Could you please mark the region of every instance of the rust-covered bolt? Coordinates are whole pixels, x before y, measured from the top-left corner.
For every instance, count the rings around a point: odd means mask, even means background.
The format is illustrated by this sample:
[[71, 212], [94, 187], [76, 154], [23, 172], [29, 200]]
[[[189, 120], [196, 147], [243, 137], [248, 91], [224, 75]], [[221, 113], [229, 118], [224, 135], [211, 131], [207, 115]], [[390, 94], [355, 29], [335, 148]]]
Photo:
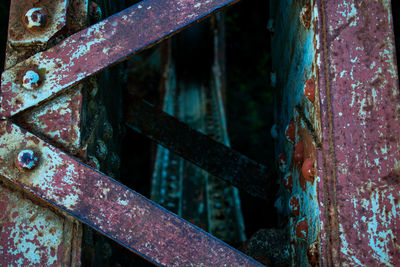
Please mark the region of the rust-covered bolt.
[[27, 70], [29, 71], [26, 71], [22, 79], [22, 85], [25, 89], [30, 90], [34, 90], [38, 88], [41, 84], [41, 78], [39, 74], [35, 71], [31, 70]]
[[313, 182], [314, 180], [315, 174], [316, 176], [316, 171], [314, 165], [314, 160], [311, 158], [307, 158], [304, 162], [302, 168], [302, 174], [304, 178], [308, 181]]
[[301, 166], [302, 162], [303, 164], [304, 154], [304, 146], [302, 142], [301, 141], [297, 143], [296, 144], [294, 148], [294, 160], [297, 165]]
[[318, 242], [312, 242], [307, 250], [307, 257], [309, 264], [313, 267], [320, 265], [319, 264], [319, 246]]
[[298, 216], [300, 211], [300, 200], [298, 196], [296, 195], [295, 195], [291, 197], [289, 201], [289, 208], [292, 214], [296, 216]]
[[303, 217], [304, 218], [299, 219], [296, 224], [295, 228], [296, 236], [301, 239], [306, 240], [307, 240], [308, 234], [308, 222], [307, 218]]
[[25, 23], [27, 28], [33, 30], [39, 30], [45, 27], [47, 23], [48, 19], [48, 15], [46, 10], [44, 8], [40, 7], [36, 7], [27, 11], [25, 15], [24, 20]]
[[295, 142], [295, 132], [296, 128], [293, 119], [287, 126], [285, 132], [286, 139], [291, 143], [294, 144]]
[[304, 94], [307, 99], [312, 103], [314, 103], [315, 99], [315, 80], [312, 78], [307, 80], [304, 86]]
[[32, 170], [37, 166], [39, 159], [38, 155], [33, 151], [28, 149], [27, 149], [19, 152], [16, 159], [16, 166], [21, 170]]

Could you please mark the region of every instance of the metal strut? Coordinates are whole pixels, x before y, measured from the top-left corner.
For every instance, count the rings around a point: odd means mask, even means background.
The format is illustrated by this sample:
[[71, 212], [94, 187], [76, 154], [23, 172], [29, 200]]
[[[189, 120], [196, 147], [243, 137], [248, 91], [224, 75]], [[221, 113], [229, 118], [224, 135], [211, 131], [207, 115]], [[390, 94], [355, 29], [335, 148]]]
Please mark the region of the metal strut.
[[207, 171], [211, 174], [239, 188], [243, 189], [250, 194], [262, 198], [266, 198], [269, 186], [272, 186], [274, 174], [272, 169], [265, 166], [252, 160], [240, 153], [235, 151], [221, 143], [197, 131], [180, 121], [159, 109], [154, 108], [152, 105], [138, 98], [136, 98], [132, 103], [128, 112], [127, 125], [132, 129], [146, 136], [152, 140], [169, 149], [196, 165]]

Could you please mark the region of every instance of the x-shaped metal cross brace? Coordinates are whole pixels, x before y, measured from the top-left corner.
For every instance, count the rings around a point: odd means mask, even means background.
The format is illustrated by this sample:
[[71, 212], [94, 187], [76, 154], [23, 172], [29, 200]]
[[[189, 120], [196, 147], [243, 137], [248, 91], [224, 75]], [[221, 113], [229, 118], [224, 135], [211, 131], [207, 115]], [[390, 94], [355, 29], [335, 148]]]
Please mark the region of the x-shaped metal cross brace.
[[[196, 227], [192, 225], [102, 173], [96, 171], [30, 133], [13, 124], [9, 119], [13, 116], [60, 94], [66, 89], [112, 65], [151, 46], [197, 21], [228, 5], [233, 4], [237, 0], [203, 0], [199, 1], [187, 0], [145, 0], [101, 22], [71, 36], [58, 45], [46, 51], [39, 53], [7, 70], [2, 75], [1, 85], [0, 160], [0, 174], [7, 179], [68, 213], [133, 251], [157, 264], [171, 266], [181, 265], [208, 266], [258, 266], [257, 262]], [[26, 72], [31, 70], [39, 76], [35, 88], [23, 86]], [[266, 168], [245, 158], [241, 158], [254, 167], [259, 181]], [[243, 185], [243, 178], [232, 178], [233, 185]], [[246, 190], [262, 196], [263, 191], [249, 190], [250, 186]], [[235, 152], [232, 162], [240, 154]], [[33, 154], [23, 152], [32, 150]], [[207, 139], [205, 142], [213, 143]]]

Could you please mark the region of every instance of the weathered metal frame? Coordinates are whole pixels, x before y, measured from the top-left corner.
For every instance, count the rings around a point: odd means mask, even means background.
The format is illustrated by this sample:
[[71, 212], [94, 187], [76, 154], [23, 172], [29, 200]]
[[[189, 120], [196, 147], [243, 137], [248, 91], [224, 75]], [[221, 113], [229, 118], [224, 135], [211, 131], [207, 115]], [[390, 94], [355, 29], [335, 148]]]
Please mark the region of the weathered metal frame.
[[[12, 182], [62, 210], [67, 212], [140, 255], [157, 264], [170, 266], [178, 264], [211, 265], [233, 265], [256, 266], [260, 264], [255, 261], [179, 218], [108, 177], [73, 159], [63, 152], [17, 126], [8, 119], [27, 109], [43, 103], [49, 99], [57, 96], [64, 90], [93, 75], [111, 65], [146, 48], [229, 4], [236, 2], [232, 0], [185, 2], [165, 1], [161, 3], [155, 0], [146, 0], [112, 17], [73, 35], [49, 50], [39, 53], [7, 70], [2, 74], [1, 105], [0, 111], [2, 116], [0, 140], [2, 140], [1, 154], [0, 175]], [[17, 168], [14, 159], [19, 150], [28, 148], [32, 149], [40, 158], [38, 167], [31, 171], [23, 171]], [[28, 70], [36, 70], [41, 76], [41, 86], [34, 91], [26, 91], [21, 85], [22, 74]], [[143, 30], [138, 34], [125, 34], [133, 25]], [[113, 35], [119, 35], [118, 46], [114, 41]], [[158, 24], [151, 23], [156, 16]], [[81, 67], [88, 63], [83, 73]]]

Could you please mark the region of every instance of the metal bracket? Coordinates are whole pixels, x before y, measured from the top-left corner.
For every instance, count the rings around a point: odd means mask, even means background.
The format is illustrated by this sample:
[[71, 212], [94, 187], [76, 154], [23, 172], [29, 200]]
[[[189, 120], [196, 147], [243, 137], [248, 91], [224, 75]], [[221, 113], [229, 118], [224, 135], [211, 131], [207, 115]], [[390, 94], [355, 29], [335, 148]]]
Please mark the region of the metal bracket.
[[[234, 3], [239, 0], [210, 0], [195, 1], [187, 0], [183, 1], [167, 0], [162, 1], [156, 0], [146, 0], [71, 36], [58, 45], [46, 51], [37, 54], [6, 71], [2, 74], [1, 83], [2, 88], [0, 113], [2, 118], [6, 118], [38, 104], [102, 70], [159, 42], [226, 6]], [[32, 75], [31, 71], [35, 72], [38, 83], [34, 88], [24, 86], [28, 72]]]
[[0, 146], [0, 175], [68, 213], [136, 253], [158, 265], [169, 266], [185, 266], [189, 265], [202, 266], [231, 266], [235, 265], [246, 266], [262, 266], [262, 265], [200, 229], [192, 225], [130, 189], [120, 184], [116, 181], [72, 158], [58, 149], [52, 146], [8, 121], [1, 121], [0, 126], [0, 144], [8, 144]]
[[10, 9], [9, 32], [9, 43], [14, 46], [20, 46], [41, 45], [45, 44], [58, 32], [63, 29], [66, 23], [68, 0], [60, 0], [54, 1], [50, 0], [34, 1], [17, 1], [11, 1]]

